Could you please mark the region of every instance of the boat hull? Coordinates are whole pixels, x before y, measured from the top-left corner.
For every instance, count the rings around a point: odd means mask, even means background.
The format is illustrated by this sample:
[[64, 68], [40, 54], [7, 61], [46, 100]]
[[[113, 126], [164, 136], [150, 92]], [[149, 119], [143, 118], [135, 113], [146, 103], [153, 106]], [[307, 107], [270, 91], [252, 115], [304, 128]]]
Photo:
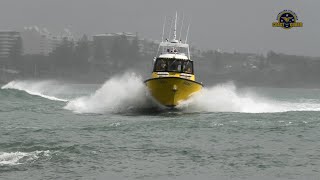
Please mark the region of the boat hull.
[[159, 78], [154, 78], [146, 80], [145, 83], [154, 99], [161, 104], [168, 107], [173, 107], [177, 106], [180, 102], [185, 100], [187, 99], [195, 93], [201, 90], [203, 86], [203, 85], [195, 81], [177, 77], [163, 77]]

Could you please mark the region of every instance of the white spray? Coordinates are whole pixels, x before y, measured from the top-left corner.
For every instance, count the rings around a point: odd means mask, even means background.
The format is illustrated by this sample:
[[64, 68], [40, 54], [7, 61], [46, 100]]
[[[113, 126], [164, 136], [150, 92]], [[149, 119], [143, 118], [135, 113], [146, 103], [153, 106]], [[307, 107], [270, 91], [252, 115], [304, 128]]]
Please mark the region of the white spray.
[[[56, 101], [63, 101], [67, 102], [65, 109], [78, 113], [92, 113], [129, 112], [141, 111], [146, 112], [155, 108], [159, 108], [150, 98], [142, 78], [133, 73], [126, 73], [121, 76], [116, 76], [108, 80], [97, 90], [91, 94], [79, 97], [73, 85], [68, 85], [54, 81], [13, 81], [2, 87], [2, 89], [15, 89], [24, 91], [30, 94]], [[182, 112], [230, 112], [253, 113], [262, 113], [294, 111], [320, 111], [320, 103], [318, 99], [309, 99], [300, 100], [298, 99], [293, 102], [273, 100], [254, 93], [254, 91], [244, 90], [239, 91], [233, 83], [225, 83], [215, 86], [207, 87], [189, 99], [181, 103], [178, 107]], [[70, 101], [60, 98], [62, 96], [56, 95], [61, 93], [74, 94]]]
[[147, 93], [146, 88], [140, 77], [133, 73], [127, 73], [122, 76], [112, 78], [104, 83], [101, 88], [91, 95], [77, 98], [67, 103], [66, 107], [64, 108], [73, 111], [77, 113], [94, 113], [117, 112], [124, 112], [131, 109], [147, 107], [151, 105], [149, 100], [146, 95]]
[[230, 112], [253, 113], [271, 113], [275, 112], [298, 111], [320, 111], [320, 104], [307, 102], [303, 103], [299, 102], [297, 103], [281, 101], [271, 100], [271, 99], [256, 95], [254, 92], [246, 91], [240, 93], [236, 87], [233, 83], [226, 83], [204, 89], [186, 101], [182, 102], [179, 106], [180, 109], [187, 112]]

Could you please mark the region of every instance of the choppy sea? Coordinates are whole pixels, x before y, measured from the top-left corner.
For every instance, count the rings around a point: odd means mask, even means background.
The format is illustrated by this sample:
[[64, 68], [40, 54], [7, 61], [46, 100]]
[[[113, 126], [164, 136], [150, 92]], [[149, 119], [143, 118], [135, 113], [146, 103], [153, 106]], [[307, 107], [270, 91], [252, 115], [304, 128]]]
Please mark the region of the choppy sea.
[[201, 92], [182, 104], [175, 110], [166, 109], [159, 106], [151, 100], [140, 77], [133, 73], [111, 78], [101, 85], [75, 84], [52, 80], [17, 80], [1, 86], [0, 93], [0, 179], [25, 179], [29, 180], [40, 179], [188, 179], [284, 179], [320, 179], [320, 89], [301, 89], [237, 87], [231, 82], [204, 88]]

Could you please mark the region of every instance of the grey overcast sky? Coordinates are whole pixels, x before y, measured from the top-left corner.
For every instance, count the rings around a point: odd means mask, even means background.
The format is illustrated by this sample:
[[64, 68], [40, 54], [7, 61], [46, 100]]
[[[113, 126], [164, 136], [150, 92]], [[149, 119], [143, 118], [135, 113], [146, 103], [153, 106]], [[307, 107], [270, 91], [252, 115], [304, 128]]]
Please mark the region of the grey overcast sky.
[[[236, 51], [243, 52], [264, 53], [270, 50], [277, 52], [300, 55], [316, 56], [320, 56], [320, 0], [156, 0], [44, 0], [0, 0], [0, 29], [9, 29], [18, 30], [26, 26], [36, 25], [40, 27], [45, 27], [54, 32], [62, 31], [65, 27], [77, 34], [81, 34], [86, 33], [90, 35], [109, 32], [138, 32], [140, 36], [157, 40], [161, 39], [162, 26], [165, 15], [173, 17], [176, 11], [183, 12], [187, 18], [191, 20], [190, 37], [191, 44], [202, 49], [219, 49], [230, 52]], [[272, 27], [272, 22], [276, 21], [277, 14], [284, 9], [288, 9], [294, 11], [297, 15], [300, 21], [304, 22], [304, 27], [287, 30]]]

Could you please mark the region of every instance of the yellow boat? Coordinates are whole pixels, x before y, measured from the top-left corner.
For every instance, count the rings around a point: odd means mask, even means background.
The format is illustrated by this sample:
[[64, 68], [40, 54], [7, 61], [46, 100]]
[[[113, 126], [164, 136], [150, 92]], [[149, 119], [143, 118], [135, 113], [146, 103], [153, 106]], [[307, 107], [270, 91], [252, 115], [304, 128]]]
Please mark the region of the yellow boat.
[[195, 78], [193, 62], [190, 58], [189, 46], [187, 43], [187, 36], [185, 42], [180, 41], [176, 40], [176, 24], [177, 16], [176, 14], [175, 26], [174, 31], [173, 40], [169, 41], [162, 41], [159, 45], [159, 50], [162, 50], [162, 54], [155, 58], [153, 71], [150, 79], [146, 80], [145, 83], [149, 90], [151, 95], [156, 101], [162, 105], [169, 107], [174, 107], [183, 101], [188, 99], [195, 93], [201, 90], [203, 86], [201, 83], [195, 81]]

